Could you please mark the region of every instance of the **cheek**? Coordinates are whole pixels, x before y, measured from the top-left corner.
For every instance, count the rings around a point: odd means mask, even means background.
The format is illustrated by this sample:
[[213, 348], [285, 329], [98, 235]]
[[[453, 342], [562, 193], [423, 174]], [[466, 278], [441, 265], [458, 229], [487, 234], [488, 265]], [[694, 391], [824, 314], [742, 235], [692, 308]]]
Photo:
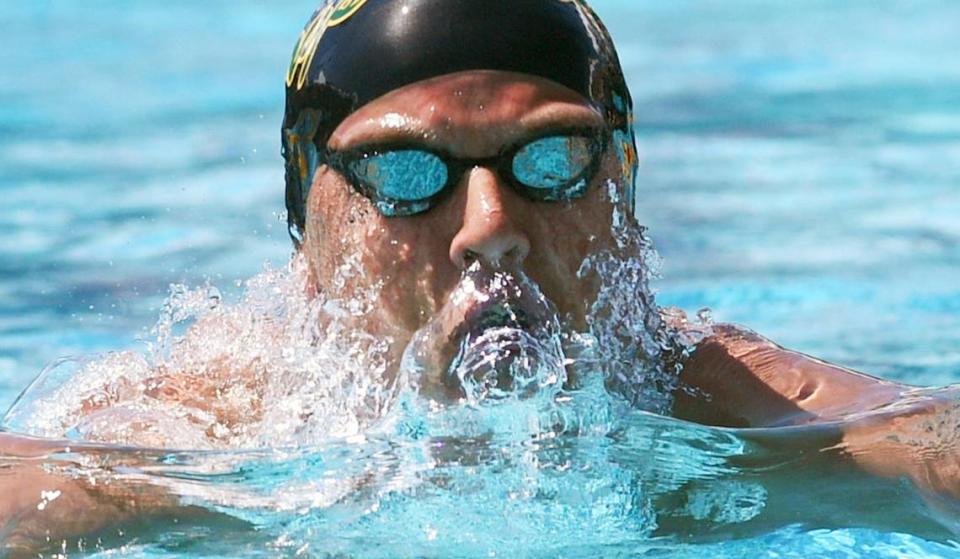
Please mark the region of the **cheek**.
[[588, 257], [610, 249], [615, 245], [611, 230], [613, 208], [608, 196], [606, 182], [594, 184], [586, 198], [561, 208], [538, 206], [542, 212], [540, 218], [536, 220], [536, 230], [531, 231], [532, 250], [526, 267], [528, 272], [543, 288], [547, 297], [556, 304], [561, 314], [569, 316], [578, 328], [583, 327], [586, 312], [596, 297], [599, 287], [599, 278], [591, 273], [582, 278], [578, 277], [578, 271]]
[[393, 220], [381, 218], [381, 228], [368, 238], [365, 258], [370, 260], [370, 266], [375, 267], [383, 285], [381, 302], [384, 310], [406, 329], [414, 330], [419, 328], [444, 305], [447, 294], [459, 277], [457, 271], [448, 259], [449, 236], [441, 232], [430, 219], [420, 218], [405, 220]]
[[[304, 248], [310, 259], [315, 282], [320, 288], [342, 285], [335, 296], [352, 297], [375, 288], [379, 289], [376, 306], [378, 318], [391, 328], [412, 331], [416, 330], [443, 305], [446, 295], [459, 277], [448, 258], [450, 235], [446, 233], [447, 226], [428, 216], [410, 219], [389, 219], [380, 215], [364, 197], [356, 194], [335, 174], [329, 173], [315, 184], [320, 190], [311, 192], [308, 211], [307, 241]], [[349, 263], [358, 262], [362, 273], [351, 274], [346, 281], [338, 277], [338, 270], [349, 269]]]
[[[370, 273], [349, 273], [353, 262], [364, 267], [356, 272], [366, 272], [367, 259], [363, 258], [368, 240], [374, 238], [376, 222], [372, 221], [371, 209], [365, 199], [358, 195], [336, 174], [323, 168], [317, 173], [308, 199], [305, 238], [303, 250], [308, 259], [312, 281], [322, 289], [329, 289], [337, 285], [343, 285], [345, 289], [364, 277], [371, 277]], [[345, 282], [339, 276], [345, 276], [353, 279]], [[350, 296], [351, 292], [337, 295]]]

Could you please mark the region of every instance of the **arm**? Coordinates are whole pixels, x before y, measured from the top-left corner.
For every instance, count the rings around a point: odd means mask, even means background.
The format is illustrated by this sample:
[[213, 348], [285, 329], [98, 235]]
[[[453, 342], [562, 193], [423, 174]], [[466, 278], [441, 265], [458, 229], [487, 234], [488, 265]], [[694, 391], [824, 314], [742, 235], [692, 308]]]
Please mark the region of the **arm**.
[[182, 505], [177, 497], [160, 487], [114, 476], [107, 470], [108, 484], [93, 472], [82, 476], [65, 472], [72, 463], [68, 456], [100, 453], [110, 449], [93, 445], [36, 439], [0, 432], [0, 556], [37, 556], [39, 551], [48, 548], [59, 549], [63, 542], [74, 548], [80, 539], [94, 534], [106, 537], [108, 529], [146, 522], [151, 526], [162, 525], [161, 519], [209, 522], [218, 521], [219, 515], [203, 509]]
[[825, 424], [838, 424], [840, 435], [838, 441], [829, 450], [839, 451], [862, 469], [881, 477], [909, 479], [926, 494], [960, 500], [960, 392], [954, 389], [926, 391], [878, 379], [785, 349], [748, 330], [730, 325], [717, 325], [712, 336], [704, 340], [684, 363], [681, 379], [686, 388], [678, 393], [675, 406], [676, 417], [723, 427], [759, 428]]
[[50, 472], [44, 466], [44, 458], [52, 454], [67, 451], [63, 443], [20, 437], [0, 432], [0, 498], [0, 553], [27, 552], [33, 543], [43, 541], [48, 537], [55, 541], [72, 536], [90, 533], [122, 520], [126, 515], [123, 507], [99, 496], [76, 481]]

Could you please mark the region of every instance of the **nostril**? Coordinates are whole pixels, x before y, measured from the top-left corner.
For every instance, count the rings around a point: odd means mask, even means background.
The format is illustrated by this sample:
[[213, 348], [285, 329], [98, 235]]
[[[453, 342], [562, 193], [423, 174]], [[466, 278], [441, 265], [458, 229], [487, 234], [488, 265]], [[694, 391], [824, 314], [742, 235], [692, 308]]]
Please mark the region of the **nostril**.
[[472, 250], [468, 249], [464, 251], [462, 258], [463, 262], [463, 267], [466, 268], [470, 267], [472, 264], [480, 260], [480, 255]]
[[504, 255], [504, 259], [512, 262], [513, 263], [520, 263], [525, 260], [529, 253], [530, 247], [529, 243], [525, 238], [521, 238], [517, 244]]
[[522, 262], [529, 253], [530, 246], [526, 236], [516, 230], [496, 228], [490, 229], [485, 227], [476, 229], [467, 228], [459, 233], [452, 242], [450, 255], [453, 262], [459, 267], [463, 269], [469, 268], [475, 262], [482, 262], [486, 265], [497, 267], [508, 264], [512, 265]]

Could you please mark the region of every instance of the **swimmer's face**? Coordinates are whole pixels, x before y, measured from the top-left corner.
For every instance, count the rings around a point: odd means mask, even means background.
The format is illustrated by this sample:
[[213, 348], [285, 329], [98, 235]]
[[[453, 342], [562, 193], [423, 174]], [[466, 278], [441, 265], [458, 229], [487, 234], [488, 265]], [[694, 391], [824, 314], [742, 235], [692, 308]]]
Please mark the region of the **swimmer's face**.
[[[323, 165], [315, 175], [309, 195], [303, 250], [308, 261], [312, 286], [329, 290], [338, 269], [356, 254], [365, 273], [349, 279], [340, 297], [381, 283], [378, 308], [367, 327], [373, 333], [393, 337], [395, 358], [415, 332], [431, 320], [446, 303], [465, 266], [473, 260], [523, 272], [540, 285], [544, 293], [573, 328], [584, 329], [586, 313], [598, 290], [596, 278], [578, 278], [578, 271], [587, 256], [612, 246], [612, 204], [605, 186], [611, 178], [619, 180], [620, 166], [616, 154], [608, 147], [585, 196], [572, 201], [548, 202], [531, 200], [520, 195], [494, 169], [481, 166], [469, 170], [444, 200], [425, 213], [406, 217], [384, 217], [365, 196], [358, 194], [344, 176]], [[441, 77], [400, 88], [362, 107], [336, 129], [327, 147], [338, 152], [361, 146], [401, 141], [437, 149], [460, 158], [479, 159], [495, 156], [508, 147], [540, 133], [584, 128], [603, 129], [603, 117], [588, 101], [570, 90], [541, 78], [501, 72], [473, 71]]]

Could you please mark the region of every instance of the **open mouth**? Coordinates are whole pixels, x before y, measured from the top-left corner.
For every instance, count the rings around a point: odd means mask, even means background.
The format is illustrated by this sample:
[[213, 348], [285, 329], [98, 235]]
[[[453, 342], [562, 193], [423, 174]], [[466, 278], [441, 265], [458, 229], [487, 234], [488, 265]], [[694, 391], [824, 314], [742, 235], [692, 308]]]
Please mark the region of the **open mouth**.
[[450, 337], [450, 342], [458, 344], [465, 340], [476, 339], [482, 336], [487, 330], [506, 328], [517, 330], [529, 331], [533, 329], [535, 323], [531, 319], [531, 313], [521, 307], [497, 302], [491, 302], [487, 304], [479, 304], [470, 309], [465, 315], [462, 323], [454, 329]]
[[[475, 305], [465, 313], [463, 321], [452, 333], [448, 341], [449, 347], [456, 350], [446, 365], [445, 383], [460, 397], [475, 403], [485, 400], [495, 401], [513, 397], [525, 397], [537, 393], [542, 386], [563, 383], [557, 367], [543, 367], [549, 361], [563, 362], [549, 359], [550, 355], [563, 353], [557, 348], [549, 349], [558, 343], [558, 332], [551, 328], [549, 308], [530, 308], [529, 301], [509, 298], [501, 301], [485, 301]], [[547, 368], [553, 372], [544, 372]]]

